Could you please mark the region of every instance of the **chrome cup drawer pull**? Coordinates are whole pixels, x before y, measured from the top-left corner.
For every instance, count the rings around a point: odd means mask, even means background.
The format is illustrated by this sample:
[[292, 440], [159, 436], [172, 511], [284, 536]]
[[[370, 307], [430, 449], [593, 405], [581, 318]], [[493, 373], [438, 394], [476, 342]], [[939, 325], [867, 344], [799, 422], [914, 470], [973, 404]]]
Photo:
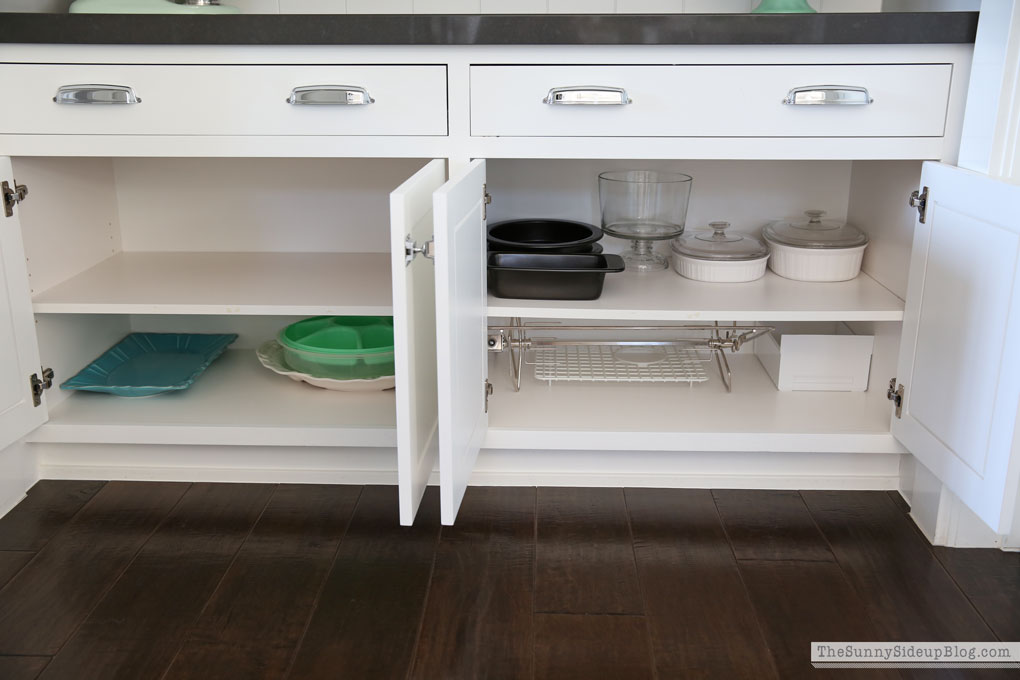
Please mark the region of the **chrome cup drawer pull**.
[[633, 103], [624, 88], [600, 86], [570, 86], [551, 88], [542, 103], [553, 105], [622, 106]]
[[866, 88], [853, 86], [825, 85], [797, 87], [790, 90], [782, 102], [788, 105], [868, 105], [874, 102]]
[[366, 105], [371, 104], [375, 101], [364, 87], [340, 85], [319, 85], [315, 86], [295, 87], [286, 101], [292, 105], [330, 106], [345, 105]]
[[136, 104], [142, 101], [129, 86], [94, 84], [61, 85], [52, 101], [58, 104], [86, 104], [109, 105], [121, 105]]

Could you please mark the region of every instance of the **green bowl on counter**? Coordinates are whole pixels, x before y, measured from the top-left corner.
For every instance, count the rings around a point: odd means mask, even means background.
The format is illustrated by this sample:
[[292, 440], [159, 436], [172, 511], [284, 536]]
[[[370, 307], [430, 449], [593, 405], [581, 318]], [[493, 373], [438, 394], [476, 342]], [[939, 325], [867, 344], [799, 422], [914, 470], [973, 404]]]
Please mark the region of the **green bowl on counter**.
[[321, 316], [302, 320], [286, 327], [279, 333], [278, 341], [283, 348], [285, 361], [291, 368], [315, 377], [338, 379], [373, 379], [394, 375], [393, 317], [329, 316]]

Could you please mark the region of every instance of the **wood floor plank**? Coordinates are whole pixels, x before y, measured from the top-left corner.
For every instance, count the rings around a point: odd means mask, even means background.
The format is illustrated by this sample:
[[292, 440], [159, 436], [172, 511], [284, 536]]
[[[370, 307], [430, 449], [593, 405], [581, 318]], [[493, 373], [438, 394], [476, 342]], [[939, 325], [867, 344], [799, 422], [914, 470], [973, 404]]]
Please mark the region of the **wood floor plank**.
[[196, 619], [271, 496], [274, 486], [267, 484], [209, 484], [195, 483], [188, 491], [163, 523], [146, 543], [128, 568], [74, 635], [53, 659], [42, 676], [44, 680], [158, 680], [168, 667], [190, 626]]
[[537, 489], [537, 528], [535, 602], [535, 612], [586, 614], [642, 614], [643, 608], [637, 578], [632, 541], [623, 490], [618, 488], [542, 488]]
[[19, 572], [0, 593], [0, 654], [54, 655], [125, 569], [148, 538], [181, 498], [190, 485], [182, 483], [109, 482], [55, 535], [26, 567]]
[[409, 670], [419, 630], [440, 530], [438, 487], [428, 487], [412, 527], [400, 526], [397, 488], [393, 486], [365, 486], [351, 522], [324, 587], [289, 676], [297, 680], [334, 679], [341, 668], [344, 678], [405, 678]]
[[910, 505], [899, 491], [895, 490], [891, 490], [887, 492], [896, 507], [900, 509], [904, 513], [909, 513], [910, 509]]
[[44, 656], [0, 656], [0, 677], [4, 680], [36, 680], [51, 658]]
[[[883, 641], [869, 618], [864, 603], [845, 579], [838, 565], [831, 562], [787, 562], [758, 560], [740, 562], [739, 567], [781, 678], [788, 680], [831, 676], [834, 670], [812, 668], [810, 661], [810, 643], [814, 641]], [[901, 675], [894, 669], [842, 669], [837, 672], [840, 678], [858, 678], [862, 680], [894, 680]]]
[[[394, 487], [283, 486], [271, 492], [260, 485], [168, 484], [110, 482], [72, 513], [65, 494], [46, 486], [60, 512], [37, 500], [23, 508], [11, 534], [24, 545], [42, 544], [41, 550], [0, 550], [0, 680], [123, 679], [176, 678], [423, 678], [648, 678], [794, 679], [812, 675], [858, 677], [852, 670], [810, 672], [809, 640], [1020, 640], [1020, 554], [930, 547], [896, 499], [885, 492], [803, 492], [804, 505], [836, 561], [804, 559], [818, 544], [791, 496], [776, 493], [716, 494], [702, 490], [629, 489], [624, 493], [643, 615], [536, 612], [543, 548], [595, 566], [563, 566], [561, 582], [584, 583], [611, 578], [593, 546], [618, 546], [620, 533], [612, 490], [469, 488], [456, 526], [439, 528], [436, 492], [431, 488], [414, 527], [399, 527]], [[994, 678], [1009, 675], [1003, 671], [900, 669], [900, 678]], [[576, 602], [597, 600], [579, 587], [565, 599]], [[543, 512], [556, 519], [555, 529], [542, 533]], [[868, 669], [859, 678], [897, 677]], [[727, 538], [720, 511], [734, 535]]]
[[105, 481], [41, 480], [30, 489], [24, 499], [6, 515], [0, 518], [0, 550], [15, 550], [38, 551], [104, 486]]
[[658, 678], [748, 679], [761, 680], [778, 677], [718, 515], [711, 492], [707, 490], [626, 489], [626, 499], [631, 519], [637, 565], [651, 637]]
[[250, 678], [271, 679], [284, 677], [313, 609], [315, 601], [352, 515], [361, 487], [328, 485], [282, 485], [277, 488], [248, 539], [244, 543], [165, 675], [165, 680], [224, 678], [239, 680]]
[[0, 589], [22, 569], [32, 558], [37, 553], [30, 551], [0, 551]]
[[473, 680], [488, 680], [530, 678], [533, 671], [533, 637], [534, 533], [536, 492], [534, 488], [492, 487], [468, 487], [455, 526], [443, 527], [411, 677], [426, 680], [441, 678], [469, 678]]
[[535, 680], [589, 680], [596, 677], [602, 680], [651, 680], [654, 676], [651, 659], [647, 625], [644, 616], [585, 615], [563, 614], [535, 614]]
[[782, 560], [835, 561], [825, 540], [815, 524], [798, 491], [753, 490], [716, 490], [712, 493], [737, 560]]
[[856, 492], [804, 491], [803, 497], [827, 539], [848, 580], [867, 604], [870, 616], [884, 639], [912, 641], [970, 641], [995, 640], [994, 635], [936, 558], [925, 541], [914, 529], [909, 518], [900, 511], [884, 491]]
[[933, 552], [999, 639], [1003, 641], [1020, 641], [1020, 552], [1004, 552], [997, 549], [970, 549], [935, 547]]

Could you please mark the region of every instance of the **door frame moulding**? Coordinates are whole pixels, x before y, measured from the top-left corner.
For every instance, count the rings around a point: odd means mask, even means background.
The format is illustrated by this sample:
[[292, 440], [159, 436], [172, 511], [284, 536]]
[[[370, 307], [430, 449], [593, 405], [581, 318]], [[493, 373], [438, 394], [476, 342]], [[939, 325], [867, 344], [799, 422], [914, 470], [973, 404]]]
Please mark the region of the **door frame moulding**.
[[966, 101], [975, 104], [967, 107], [964, 116], [958, 166], [1014, 182], [1020, 181], [1020, 0], [982, 0], [970, 79]]

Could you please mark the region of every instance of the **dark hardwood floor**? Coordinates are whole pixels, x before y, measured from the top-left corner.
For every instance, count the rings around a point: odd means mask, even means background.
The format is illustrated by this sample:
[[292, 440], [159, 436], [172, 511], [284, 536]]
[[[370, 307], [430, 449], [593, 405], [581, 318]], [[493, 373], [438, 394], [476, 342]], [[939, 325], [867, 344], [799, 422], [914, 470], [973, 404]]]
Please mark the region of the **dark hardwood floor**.
[[0, 680], [335, 679], [649, 679], [932, 678], [1009, 677], [1010, 671], [816, 670], [810, 667], [808, 643], [813, 640], [1020, 640], [1020, 553], [931, 548], [913, 525], [899, 497], [883, 492], [822, 492], [636, 489], [470, 488], [454, 527], [440, 527], [437, 490], [428, 490], [414, 527], [399, 527], [394, 487], [357, 486], [42, 481], [0, 523]]

